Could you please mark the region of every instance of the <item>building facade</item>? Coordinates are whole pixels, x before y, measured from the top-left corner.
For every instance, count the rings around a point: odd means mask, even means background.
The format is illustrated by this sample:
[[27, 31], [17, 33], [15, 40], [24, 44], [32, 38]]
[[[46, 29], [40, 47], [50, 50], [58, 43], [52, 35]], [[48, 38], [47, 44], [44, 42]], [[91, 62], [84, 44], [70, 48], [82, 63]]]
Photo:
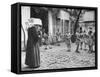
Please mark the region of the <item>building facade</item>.
[[83, 32], [85, 29], [87, 35], [90, 30], [94, 33], [95, 31], [95, 12], [93, 11], [87, 11], [82, 15], [82, 19], [79, 23], [80, 27], [82, 27]]

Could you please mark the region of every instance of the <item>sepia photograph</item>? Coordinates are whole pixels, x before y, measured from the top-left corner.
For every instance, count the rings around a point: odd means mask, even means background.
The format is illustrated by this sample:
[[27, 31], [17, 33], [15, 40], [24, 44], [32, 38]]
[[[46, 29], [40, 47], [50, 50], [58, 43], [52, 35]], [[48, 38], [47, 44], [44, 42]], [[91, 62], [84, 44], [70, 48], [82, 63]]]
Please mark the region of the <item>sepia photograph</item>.
[[25, 5], [27, 6], [21, 6], [21, 71], [41, 70], [60, 69], [78, 68], [91, 67], [95, 67], [96, 65], [96, 42], [96, 16], [95, 10], [82, 8], [80, 9], [76, 8], [62, 7], [56, 7], [38, 6], [29, 6]]

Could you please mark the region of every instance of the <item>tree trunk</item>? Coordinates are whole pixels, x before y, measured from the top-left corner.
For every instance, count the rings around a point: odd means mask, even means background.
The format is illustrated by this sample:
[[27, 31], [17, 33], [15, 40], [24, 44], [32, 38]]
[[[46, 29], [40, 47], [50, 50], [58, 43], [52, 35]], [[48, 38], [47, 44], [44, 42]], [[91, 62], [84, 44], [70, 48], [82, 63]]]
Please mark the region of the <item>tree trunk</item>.
[[76, 20], [74, 28], [74, 32], [72, 36], [71, 35], [71, 40], [73, 44], [76, 40], [76, 31], [78, 27], [78, 23], [81, 12], [81, 10], [80, 10]]

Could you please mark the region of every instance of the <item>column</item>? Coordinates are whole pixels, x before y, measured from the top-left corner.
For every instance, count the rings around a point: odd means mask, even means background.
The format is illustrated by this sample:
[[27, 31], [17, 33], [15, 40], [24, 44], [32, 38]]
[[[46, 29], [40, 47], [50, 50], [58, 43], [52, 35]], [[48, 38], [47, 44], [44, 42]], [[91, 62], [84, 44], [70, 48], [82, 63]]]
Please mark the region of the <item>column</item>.
[[52, 12], [50, 11], [48, 11], [48, 32], [49, 36], [52, 36], [53, 34], [53, 23], [52, 18], [53, 20], [52, 16]]
[[[23, 6], [21, 7], [21, 20], [22, 22], [21, 23], [23, 27], [23, 31], [22, 31], [22, 29], [21, 29], [21, 42], [24, 42], [25, 43], [25, 45], [27, 44], [28, 35], [27, 35], [26, 27], [28, 26], [24, 23], [27, 22], [30, 17], [30, 7], [29, 6]], [[25, 36], [24, 36], [24, 32], [25, 32]], [[25, 48], [25, 46], [22, 49], [24, 49]], [[23, 32], [23, 31], [25, 31]]]

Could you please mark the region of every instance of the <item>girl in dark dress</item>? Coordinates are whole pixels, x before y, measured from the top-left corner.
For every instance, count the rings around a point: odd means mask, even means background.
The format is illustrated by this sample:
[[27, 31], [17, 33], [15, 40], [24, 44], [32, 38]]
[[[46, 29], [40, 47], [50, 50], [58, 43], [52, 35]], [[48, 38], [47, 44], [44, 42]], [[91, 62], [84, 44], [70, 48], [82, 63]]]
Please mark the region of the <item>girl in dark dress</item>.
[[40, 66], [40, 55], [39, 44], [38, 40], [39, 41], [38, 33], [35, 25], [33, 28], [33, 26], [29, 28], [28, 29], [28, 39], [27, 44], [26, 55], [25, 64], [32, 68], [35, 68]]

